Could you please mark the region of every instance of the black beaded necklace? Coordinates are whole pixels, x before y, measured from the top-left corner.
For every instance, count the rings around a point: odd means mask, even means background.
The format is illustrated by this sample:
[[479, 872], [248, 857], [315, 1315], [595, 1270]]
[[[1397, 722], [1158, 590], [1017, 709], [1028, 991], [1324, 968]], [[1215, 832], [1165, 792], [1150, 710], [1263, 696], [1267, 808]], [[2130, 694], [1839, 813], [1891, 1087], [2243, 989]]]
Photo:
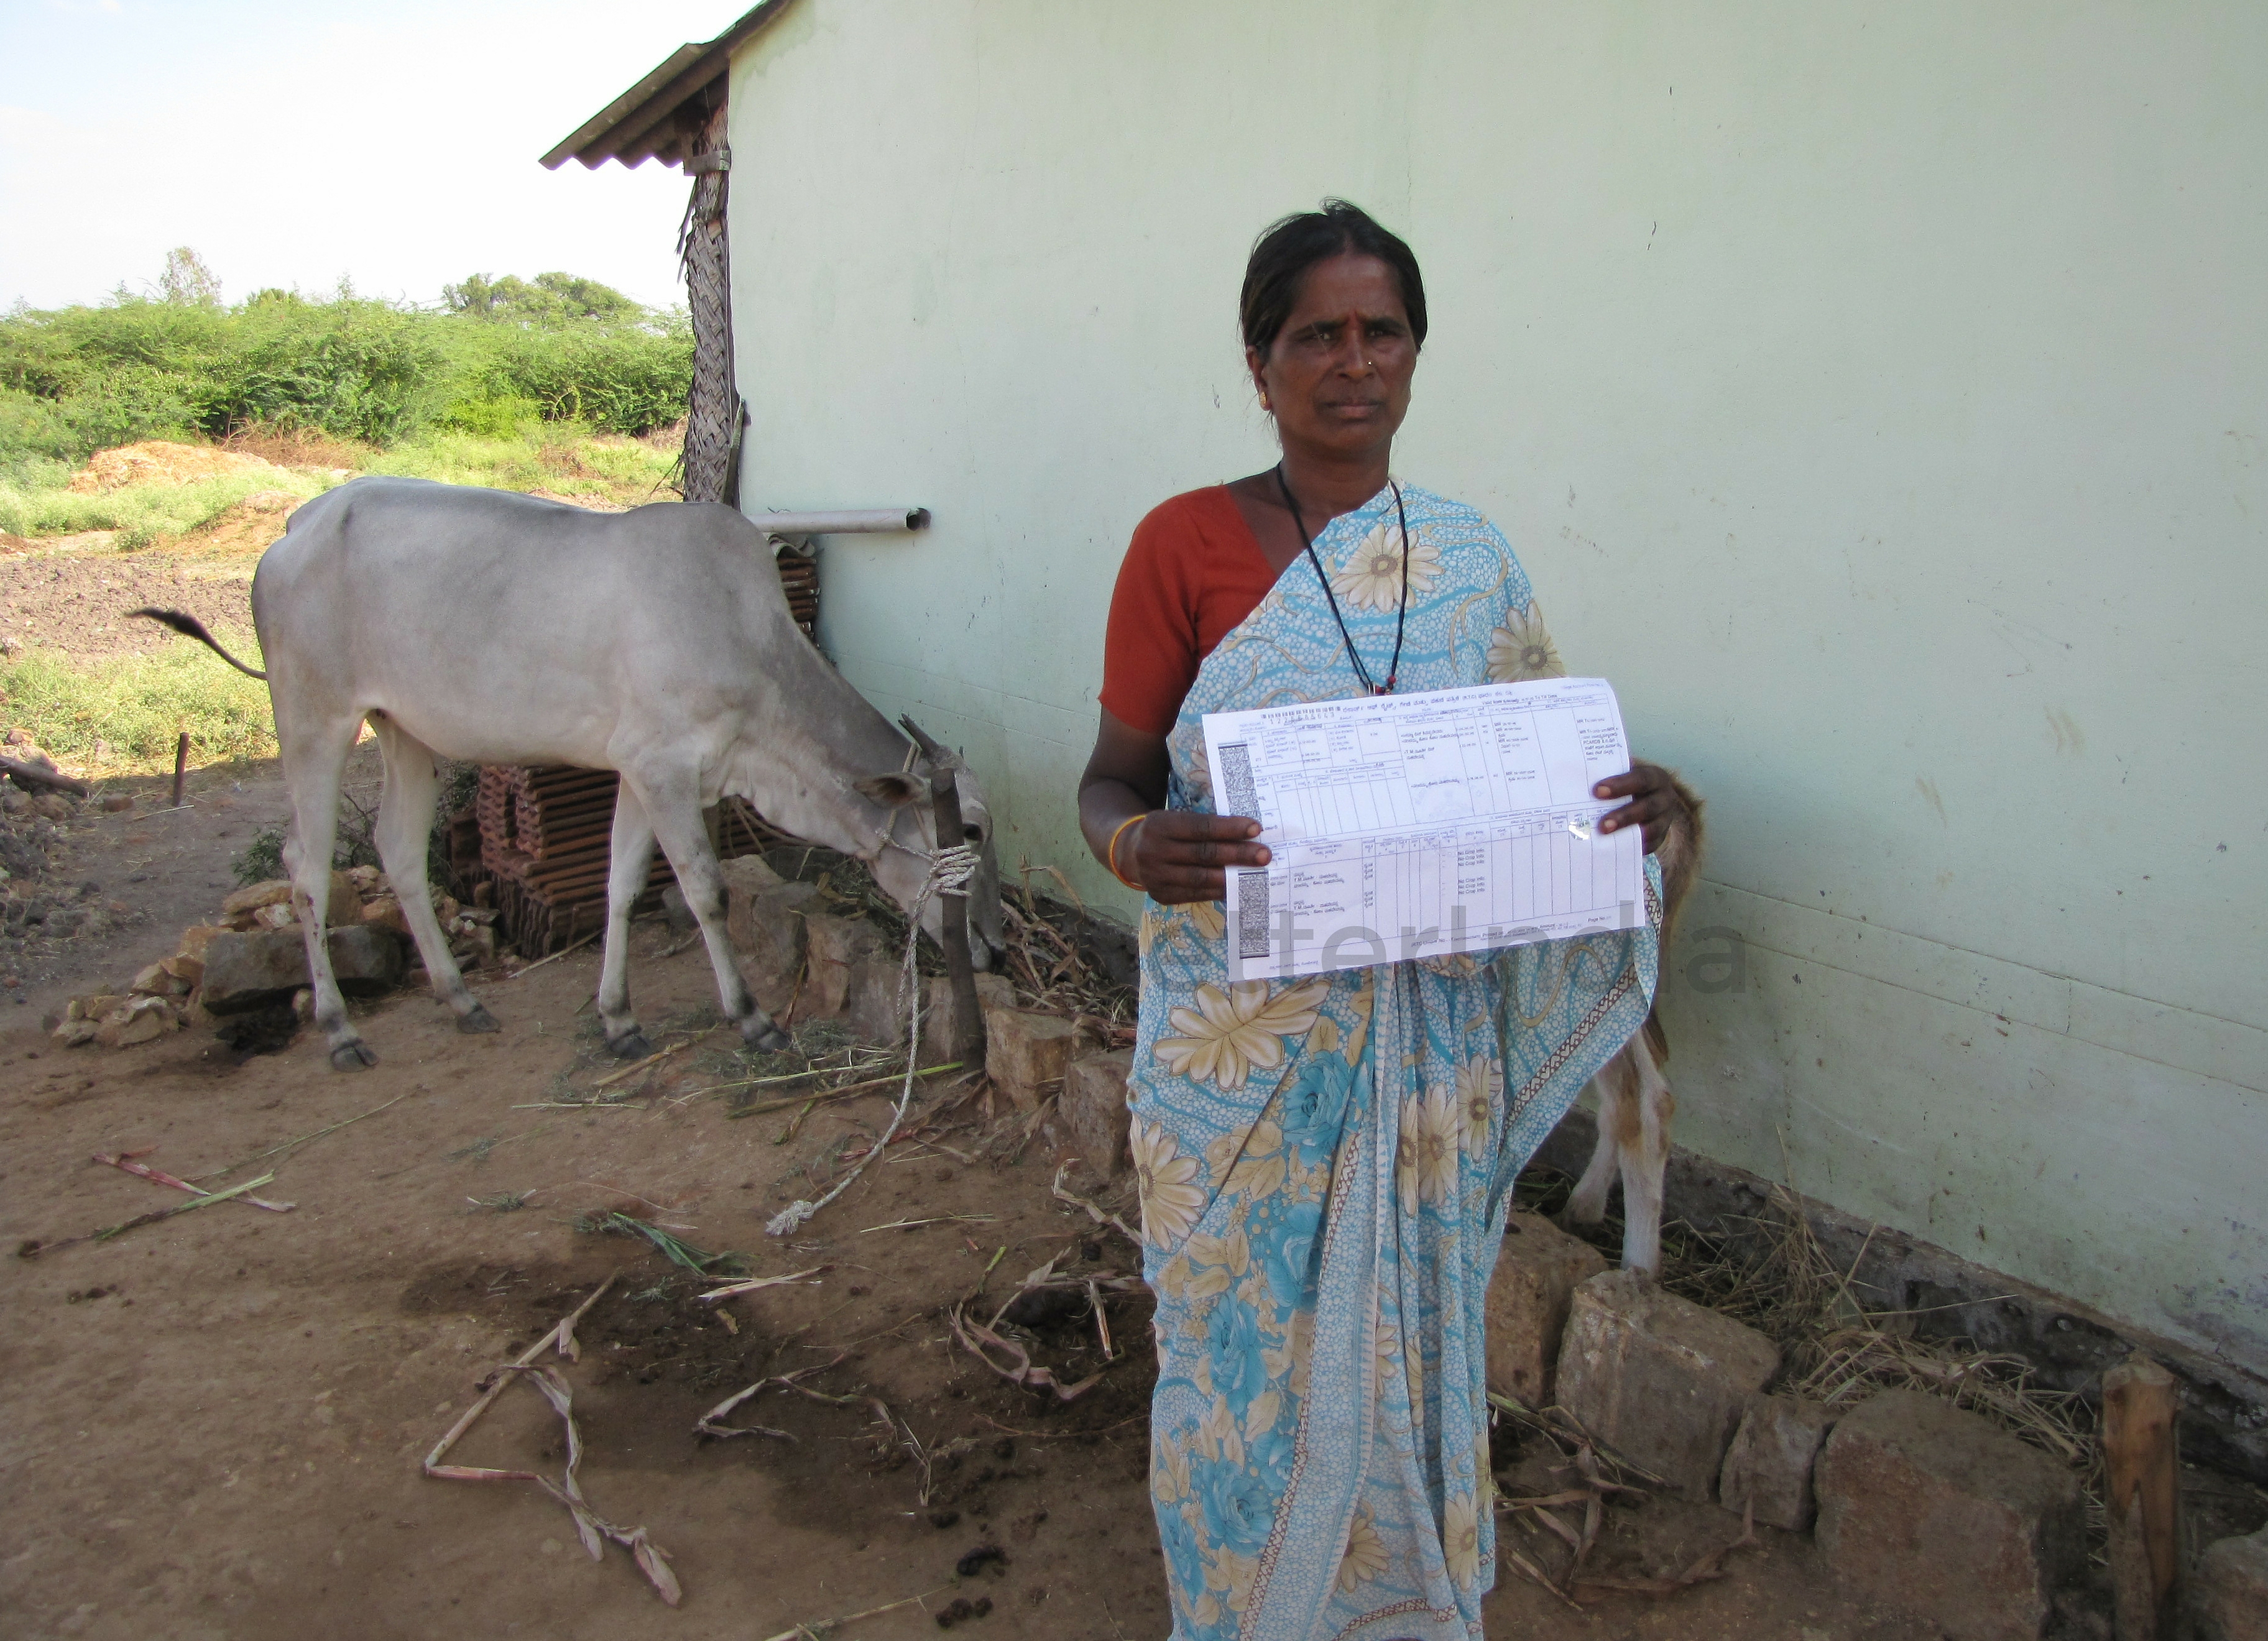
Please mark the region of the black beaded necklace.
[[1409, 585], [1410, 541], [1402, 496], [1397, 484], [1388, 480], [1395, 497], [1402, 541], [1402, 586], [1394, 651], [1383, 686], [1374, 683], [1351, 637], [1328, 578], [1321, 565], [1298, 504], [1290, 489], [1280, 462], [1273, 473], [1284, 500], [1292, 515], [1307, 558], [1322, 586], [1342, 637], [1350, 662], [1366, 694], [1373, 695], [1390, 695], [1395, 687], [1405, 629]]

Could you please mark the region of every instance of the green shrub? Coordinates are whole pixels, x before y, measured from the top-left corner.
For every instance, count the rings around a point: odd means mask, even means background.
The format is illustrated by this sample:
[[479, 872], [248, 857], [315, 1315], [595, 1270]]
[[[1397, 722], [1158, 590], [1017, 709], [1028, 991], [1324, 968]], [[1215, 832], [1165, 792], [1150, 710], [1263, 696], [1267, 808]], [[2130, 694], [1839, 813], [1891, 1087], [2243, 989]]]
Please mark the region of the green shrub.
[[207, 282], [176, 277], [177, 300], [120, 296], [102, 305], [17, 312], [0, 318], [0, 473], [26, 458], [77, 463], [96, 450], [151, 438], [221, 438], [252, 423], [312, 430], [333, 438], [387, 446], [440, 427], [493, 438], [512, 438], [530, 420], [636, 435], [668, 424], [681, 416], [692, 372], [690, 327], [681, 313], [653, 313], [595, 282], [548, 273], [531, 282], [477, 276], [448, 290], [449, 307], [438, 312], [340, 293], [325, 300], [270, 289], [230, 308], [218, 305]]

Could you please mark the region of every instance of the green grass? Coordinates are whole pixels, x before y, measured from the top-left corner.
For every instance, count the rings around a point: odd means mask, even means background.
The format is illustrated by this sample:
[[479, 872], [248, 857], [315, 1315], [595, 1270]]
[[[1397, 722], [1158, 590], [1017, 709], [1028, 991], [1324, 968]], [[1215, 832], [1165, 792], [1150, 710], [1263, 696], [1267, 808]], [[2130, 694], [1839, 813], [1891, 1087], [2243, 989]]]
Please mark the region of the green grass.
[[255, 492], [284, 490], [306, 498], [320, 493], [332, 480], [284, 469], [273, 473], [218, 476], [186, 484], [130, 485], [103, 494], [77, 494], [68, 488], [69, 472], [49, 474], [33, 471], [16, 478], [0, 479], [0, 530], [27, 538], [90, 531], [119, 531], [140, 539], [114, 545], [148, 546], [165, 537], [184, 535], [212, 522]]
[[[222, 665], [201, 644], [175, 638], [153, 653], [117, 657], [83, 666], [70, 665], [49, 650], [33, 650], [0, 665], [0, 710], [65, 767], [99, 776], [170, 771], [180, 732], [188, 731], [195, 765], [273, 758], [276, 750], [267, 687]], [[259, 648], [251, 630], [229, 629], [217, 636], [234, 652], [257, 666]]]
[[526, 423], [505, 438], [456, 431], [431, 432], [370, 457], [363, 471], [437, 480], [443, 482], [524, 491], [541, 489], [558, 493], [635, 504], [649, 500], [676, 500], [676, 491], [659, 488], [671, 474], [677, 453], [664, 443], [595, 433], [576, 424]]

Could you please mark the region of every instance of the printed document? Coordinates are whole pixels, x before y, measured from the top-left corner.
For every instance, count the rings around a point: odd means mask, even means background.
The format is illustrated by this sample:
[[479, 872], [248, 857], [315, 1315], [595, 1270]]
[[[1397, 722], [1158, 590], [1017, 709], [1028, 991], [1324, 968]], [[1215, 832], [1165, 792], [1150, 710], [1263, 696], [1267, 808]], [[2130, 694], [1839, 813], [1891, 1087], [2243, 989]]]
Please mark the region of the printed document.
[[1596, 821], [1622, 803], [1591, 797], [1597, 781], [1629, 771], [1630, 759], [1617, 700], [1605, 680], [1565, 678], [1204, 715], [1204, 728], [1216, 813], [1257, 819], [1272, 858], [1267, 868], [1227, 872], [1226, 940], [1230, 979], [1286, 978], [1411, 959], [1479, 952], [1646, 924], [1642, 834], [1635, 826], [1601, 835]]

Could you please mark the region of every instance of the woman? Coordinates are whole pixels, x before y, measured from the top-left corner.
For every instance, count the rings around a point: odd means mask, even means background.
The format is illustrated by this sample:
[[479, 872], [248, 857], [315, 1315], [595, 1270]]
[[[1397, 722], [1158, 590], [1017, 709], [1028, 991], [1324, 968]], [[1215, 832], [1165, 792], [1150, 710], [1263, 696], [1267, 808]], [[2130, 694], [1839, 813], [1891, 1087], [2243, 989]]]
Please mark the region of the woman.
[[[1222, 909], [1226, 869], [1267, 863], [1256, 821], [1213, 813], [1201, 729], [1204, 712], [1557, 675], [1564, 672], [1512, 551], [1477, 511], [1389, 478], [1389, 458], [1427, 328], [1422, 281], [1410, 248], [1355, 207], [1336, 201], [1272, 226], [1254, 247], [1241, 301], [1248, 369], [1284, 451], [1271, 470], [1166, 502], [1136, 532], [1111, 603], [1100, 734], [1080, 790], [1082, 828], [1099, 860], [1148, 897], [1141, 924], [1143, 989], [1130, 1103], [1160, 1365], [1152, 1416], [1152, 1486], [1179, 1638], [1463, 1637], [1480, 1634], [1480, 1601], [1495, 1576], [1481, 1316], [1513, 1178], [1589, 1078], [1646, 1019], [1658, 954], [1653, 930], [1347, 971], [1295, 982], [1226, 982]], [[1640, 764], [1596, 792], [1628, 799], [1601, 828], [1642, 827], [1653, 849], [1677, 804], [1664, 772]]]

